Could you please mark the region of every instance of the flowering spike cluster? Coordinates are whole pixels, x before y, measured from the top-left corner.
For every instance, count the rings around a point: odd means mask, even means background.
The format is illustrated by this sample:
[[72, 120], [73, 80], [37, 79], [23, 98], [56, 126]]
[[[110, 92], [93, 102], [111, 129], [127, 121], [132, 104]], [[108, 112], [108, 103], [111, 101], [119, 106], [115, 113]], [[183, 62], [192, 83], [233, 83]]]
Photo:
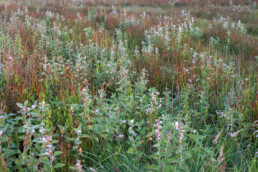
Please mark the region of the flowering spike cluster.
[[[48, 136], [46, 135], [42, 137], [41, 136], [40, 140], [42, 144], [43, 144], [46, 149], [45, 150], [45, 155], [48, 155], [51, 161], [51, 164], [54, 160], [54, 157], [53, 152], [54, 148], [52, 144], [51, 145], [52, 137], [53, 136]], [[41, 133], [46, 133], [42, 131], [41, 131]]]
[[129, 125], [130, 125], [129, 129], [129, 133], [131, 133], [134, 137], [136, 134], [137, 133], [133, 130], [134, 124], [134, 118], [132, 121], [131, 119]]
[[157, 110], [161, 108], [162, 104], [162, 100], [160, 97], [158, 102], [157, 100], [157, 96], [158, 97], [160, 93], [159, 92], [153, 93], [151, 95], [151, 102], [149, 106], [151, 107], [146, 110], [146, 114], [152, 114], [154, 110]]
[[227, 116], [226, 115], [224, 112], [217, 110], [216, 109], [216, 114], [221, 115], [218, 117], [222, 118]]
[[81, 162], [81, 160], [77, 160], [76, 163], [75, 168], [76, 166], [76, 168], [79, 172], [83, 172]]
[[178, 136], [179, 140], [179, 143], [182, 144], [182, 140], [184, 136], [183, 132], [185, 131], [181, 128], [183, 128], [182, 123], [183, 122], [177, 122], [176, 120], [175, 127], [178, 131], [179, 132]]
[[158, 141], [159, 140], [161, 139], [161, 132], [160, 132], [162, 121], [159, 120], [161, 119], [157, 119], [156, 122], [157, 123], [153, 125], [156, 127], [155, 131], [155, 135]]

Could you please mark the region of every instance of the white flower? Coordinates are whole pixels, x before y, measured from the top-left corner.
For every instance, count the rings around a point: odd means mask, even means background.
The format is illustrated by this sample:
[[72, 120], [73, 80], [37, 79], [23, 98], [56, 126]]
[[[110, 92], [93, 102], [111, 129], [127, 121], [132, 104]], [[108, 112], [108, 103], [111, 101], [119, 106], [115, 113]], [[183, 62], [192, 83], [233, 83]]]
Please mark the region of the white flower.
[[52, 149], [50, 148], [54, 147], [50, 144], [48, 144], [47, 147], [48, 149]]
[[80, 172], [84, 171], [82, 169], [81, 160], [77, 160], [76, 165], [75, 165], [78, 171]]
[[94, 168], [90, 167], [91, 172], [96, 172], [96, 170]]
[[55, 159], [53, 155], [51, 157], [51, 162], [55, 161], [53, 160]]
[[31, 134], [35, 133], [35, 129], [32, 129], [31, 133], [33, 133]]
[[176, 120], [175, 127], [177, 130], [179, 128], [179, 124]]
[[78, 128], [77, 135], [81, 135], [81, 130], [79, 129]]
[[118, 137], [119, 138], [123, 138], [125, 136], [123, 134], [119, 134]]
[[46, 133], [44, 128], [42, 126], [40, 129], [40, 133], [43, 134], [45, 134]]
[[148, 108], [146, 111], [147, 114], [151, 114], [153, 111], [153, 109], [152, 108]]
[[48, 142], [47, 141], [45, 137], [43, 137], [39, 139], [44, 143]]

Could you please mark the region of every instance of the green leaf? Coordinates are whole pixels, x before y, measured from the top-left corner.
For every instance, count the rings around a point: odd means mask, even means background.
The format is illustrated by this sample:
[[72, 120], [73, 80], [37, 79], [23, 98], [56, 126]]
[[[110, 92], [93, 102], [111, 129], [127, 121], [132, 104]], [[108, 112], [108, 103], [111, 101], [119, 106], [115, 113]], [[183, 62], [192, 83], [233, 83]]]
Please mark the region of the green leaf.
[[19, 136], [18, 138], [23, 140], [24, 139], [28, 138], [24, 135], [23, 136]]
[[19, 103], [17, 103], [17, 105], [19, 108], [23, 108], [23, 104]]
[[148, 169], [150, 169], [154, 170], [158, 168], [157, 165], [153, 164], [149, 166], [148, 165]]
[[26, 100], [24, 104], [24, 106], [27, 106], [28, 104], [28, 100]]
[[60, 168], [65, 166], [65, 164], [59, 163], [57, 163], [54, 168]]
[[59, 140], [52, 140], [51, 143], [54, 144], [59, 142]]
[[45, 157], [44, 157], [40, 159], [40, 162], [47, 164], [51, 161], [47, 158]]
[[130, 147], [127, 152], [127, 153], [132, 154], [133, 154], [133, 153], [135, 149], [132, 147]]
[[57, 156], [63, 154], [63, 152], [59, 151], [55, 151], [54, 154], [54, 156]]
[[76, 167], [70, 167], [70, 169], [74, 170], [78, 170], [77, 169]]
[[82, 137], [80, 138], [84, 138], [91, 137], [89, 135], [85, 134], [84, 134], [80, 136]]
[[7, 138], [6, 137], [2, 137], [1, 140], [1, 142], [6, 142], [7, 140]]

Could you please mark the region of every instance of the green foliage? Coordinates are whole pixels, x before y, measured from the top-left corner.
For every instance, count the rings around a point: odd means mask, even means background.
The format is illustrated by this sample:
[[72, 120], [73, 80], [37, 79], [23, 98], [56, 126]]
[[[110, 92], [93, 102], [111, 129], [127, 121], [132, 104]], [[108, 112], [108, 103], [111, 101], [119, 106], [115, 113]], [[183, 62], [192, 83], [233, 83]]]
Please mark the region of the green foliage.
[[[17, 4], [8, 1], [3, 7], [0, 23], [0, 164], [0, 171], [154, 171], [254, 171], [257, 167], [257, 113], [257, 54], [256, 39], [245, 26], [255, 26], [237, 21], [227, 13], [227, 8], [238, 14], [242, 14], [242, 6], [237, 7], [222, 1], [212, 1], [216, 6], [200, 1], [198, 5], [180, 1], [139, 1], [137, 6], [133, 6], [131, 1], [119, 2], [100, 2], [66, 1], [61, 2], [53, 1], [21, 1]], [[214, 15], [212, 20], [195, 18], [194, 9], [202, 11], [204, 7], [214, 11], [223, 8], [226, 18]], [[245, 3], [251, 18], [256, 9], [255, 4], [250, 1]], [[158, 6], [158, 11], [151, 11]], [[186, 11], [186, 5], [191, 12]], [[142, 8], [142, 4], [149, 5]]]

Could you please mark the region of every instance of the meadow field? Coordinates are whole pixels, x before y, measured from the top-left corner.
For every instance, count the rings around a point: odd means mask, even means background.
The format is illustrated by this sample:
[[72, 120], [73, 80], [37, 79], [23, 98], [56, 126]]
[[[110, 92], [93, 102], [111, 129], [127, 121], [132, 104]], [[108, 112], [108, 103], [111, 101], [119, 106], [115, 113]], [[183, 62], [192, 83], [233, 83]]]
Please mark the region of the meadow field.
[[38, 171], [61, 172], [71, 171], [76, 172], [142, 172], [146, 171], [159, 172], [225, 172], [253, 172], [258, 170], [258, 20], [258, 0], [253, 0], [0, 0], [0, 172], [34, 172]]

